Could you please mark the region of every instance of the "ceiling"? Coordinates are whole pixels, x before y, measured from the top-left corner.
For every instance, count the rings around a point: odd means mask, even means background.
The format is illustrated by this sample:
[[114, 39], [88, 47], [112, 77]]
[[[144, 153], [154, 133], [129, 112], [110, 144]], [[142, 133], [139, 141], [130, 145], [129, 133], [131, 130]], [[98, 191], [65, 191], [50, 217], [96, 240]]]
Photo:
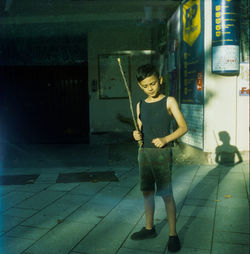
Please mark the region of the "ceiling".
[[164, 0], [160, 1], [140, 0], [41, 0], [37, 1], [31, 0], [5, 0], [5, 2], [10, 1], [10, 6], [8, 11], [3, 12], [5, 6], [1, 6], [2, 12], [0, 19], [0, 25], [16, 24], [17, 25], [21, 24], [44, 23], [87, 22], [126, 21], [137, 21], [144, 17], [144, 6], [153, 6], [153, 18], [157, 18], [157, 9], [162, 8], [164, 9], [164, 14], [167, 19], [175, 12], [181, 1], [177, 0]]

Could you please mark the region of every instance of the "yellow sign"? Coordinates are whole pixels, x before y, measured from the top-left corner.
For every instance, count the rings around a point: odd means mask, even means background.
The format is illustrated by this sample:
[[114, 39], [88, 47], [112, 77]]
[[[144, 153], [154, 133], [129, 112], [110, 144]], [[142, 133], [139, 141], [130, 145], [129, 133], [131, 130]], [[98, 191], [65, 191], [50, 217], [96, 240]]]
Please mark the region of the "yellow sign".
[[188, 0], [183, 6], [183, 40], [190, 46], [194, 45], [193, 44], [199, 36], [201, 31], [201, 23], [200, 4], [200, 0]]

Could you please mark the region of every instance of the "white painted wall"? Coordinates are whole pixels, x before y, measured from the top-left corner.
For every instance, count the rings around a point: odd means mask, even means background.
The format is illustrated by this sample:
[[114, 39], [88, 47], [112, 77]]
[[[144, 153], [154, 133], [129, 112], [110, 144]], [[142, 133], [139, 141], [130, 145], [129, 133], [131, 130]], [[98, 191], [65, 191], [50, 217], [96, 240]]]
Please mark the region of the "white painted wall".
[[219, 140], [218, 133], [221, 131], [227, 131], [231, 138], [229, 143], [236, 146], [241, 151], [245, 151], [249, 150], [249, 138], [247, 142], [243, 137], [249, 137], [246, 116], [249, 110], [246, 102], [240, 104], [240, 114], [239, 111], [239, 100], [245, 99], [247, 98], [240, 98], [237, 84], [238, 80], [238, 76], [224, 76], [212, 74], [211, 69], [211, 60], [212, 38], [212, 0], [205, 0], [205, 4], [205, 69], [204, 82], [205, 92], [204, 123], [204, 151], [214, 153], [217, 146], [222, 144]]
[[237, 101], [237, 135], [236, 139], [237, 143], [236, 143], [239, 150], [242, 151], [249, 151], [249, 108], [250, 96], [248, 95], [239, 95], [240, 90], [244, 87], [249, 90], [249, 63], [242, 63], [240, 67], [240, 74], [237, 80], [237, 94], [238, 92]]

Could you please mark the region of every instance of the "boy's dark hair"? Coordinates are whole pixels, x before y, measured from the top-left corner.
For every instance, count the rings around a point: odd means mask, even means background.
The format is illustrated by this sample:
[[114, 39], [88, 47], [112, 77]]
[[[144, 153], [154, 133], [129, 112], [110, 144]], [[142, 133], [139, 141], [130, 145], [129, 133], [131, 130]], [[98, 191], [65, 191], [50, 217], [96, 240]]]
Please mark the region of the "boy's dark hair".
[[159, 78], [159, 73], [155, 66], [151, 64], [146, 64], [138, 67], [136, 77], [138, 82], [140, 82], [146, 78], [150, 76], [154, 76], [153, 75], [158, 78]]

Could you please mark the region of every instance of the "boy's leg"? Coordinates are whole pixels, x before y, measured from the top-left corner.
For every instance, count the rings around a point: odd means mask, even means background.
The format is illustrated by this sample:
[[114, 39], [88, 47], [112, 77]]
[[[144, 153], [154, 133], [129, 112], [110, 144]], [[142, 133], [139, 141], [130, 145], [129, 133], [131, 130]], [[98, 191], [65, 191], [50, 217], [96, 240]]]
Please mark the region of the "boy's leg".
[[169, 231], [168, 250], [170, 252], [176, 252], [180, 250], [181, 246], [179, 238], [176, 231], [176, 207], [173, 195], [167, 195], [169, 196], [164, 196], [162, 197], [164, 201], [166, 208], [167, 215], [169, 224]]
[[177, 235], [176, 228], [176, 208], [175, 201], [173, 195], [167, 195], [169, 196], [164, 196], [162, 197], [164, 201], [166, 209], [167, 217], [168, 217], [169, 229], [169, 234], [170, 236], [174, 236]]
[[132, 234], [131, 237], [132, 240], [141, 240], [151, 238], [153, 238], [157, 236], [154, 225], [154, 210], [155, 206], [154, 197], [154, 191], [143, 191], [144, 201], [145, 212], [146, 218], [146, 226], [144, 227], [139, 231]]
[[132, 240], [141, 240], [155, 237], [157, 236], [154, 225], [154, 211], [155, 207], [154, 196], [155, 191], [154, 190], [155, 184], [154, 177], [151, 170], [152, 165], [149, 159], [150, 152], [146, 149], [139, 149], [138, 158], [139, 166], [140, 184], [140, 188], [143, 194], [144, 200], [144, 206], [146, 218], [146, 226], [144, 227], [139, 231], [132, 234], [131, 237]]
[[154, 224], [154, 216], [155, 204], [154, 195], [154, 191], [144, 191], [143, 193], [144, 201], [144, 205], [146, 220], [146, 229], [150, 230], [151, 229], [153, 228]]
[[140, 184], [140, 188], [143, 194], [144, 200], [144, 205], [146, 220], [146, 224], [145, 228], [148, 229], [152, 229], [153, 225], [154, 225], [153, 221], [154, 215], [155, 203], [154, 199], [155, 189], [154, 191], [155, 185], [154, 176], [151, 169], [152, 167], [150, 159], [151, 154], [151, 150], [149, 149], [139, 149], [138, 158], [139, 166]]

